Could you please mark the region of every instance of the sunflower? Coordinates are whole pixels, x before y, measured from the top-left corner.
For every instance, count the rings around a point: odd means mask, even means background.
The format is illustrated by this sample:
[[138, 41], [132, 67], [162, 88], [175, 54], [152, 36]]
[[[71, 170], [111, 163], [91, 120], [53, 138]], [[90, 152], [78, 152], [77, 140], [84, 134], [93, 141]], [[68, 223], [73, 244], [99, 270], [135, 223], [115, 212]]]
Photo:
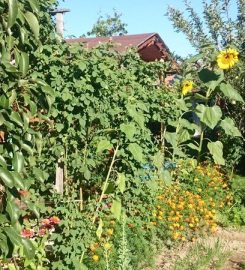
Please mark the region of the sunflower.
[[228, 69], [234, 66], [238, 61], [238, 53], [236, 49], [229, 48], [225, 50], [222, 50], [217, 57], [217, 63], [219, 67], [219, 68], [224, 69]]
[[193, 88], [193, 81], [189, 80], [185, 80], [184, 82], [183, 80], [182, 89], [182, 94], [185, 95], [190, 92]]

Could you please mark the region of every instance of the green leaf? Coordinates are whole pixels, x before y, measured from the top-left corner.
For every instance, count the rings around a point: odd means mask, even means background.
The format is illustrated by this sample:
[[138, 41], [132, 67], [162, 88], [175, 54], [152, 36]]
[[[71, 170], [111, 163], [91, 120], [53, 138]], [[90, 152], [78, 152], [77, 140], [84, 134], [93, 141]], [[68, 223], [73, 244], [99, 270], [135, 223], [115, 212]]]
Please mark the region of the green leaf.
[[231, 100], [239, 101], [244, 103], [244, 101], [242, 97], [232, 86], [232, 85], [224, 83], [221, 83], [220, 88], [221, 92], [227, 97]]
[[7, 168], [7, 163], [5, 159], [1, 154], [0, 157], [0, 165], [5, 168]]
[[188, 143], [190, 144], [187, 144], [187, 146], [194, 150], [195, 150], [199, 151], [199, 147], [192, 143]]
[[105, 140], [101, 140], [98, 145], [97, 148], [97, 153], [100, 153], [104, 151], [104, 150], [108, 150], [112, 148], [112, 145], [108, 140], [104, 139]]
[[0, 178], [4, 183], [4, 184], [10, 188], [12, 188], [14, 185], [14, 179], [12, 175], [6, 168], [0, 167]]
[[12, 223], [14, 223], [18, 221], [20, 211], [18, 210], [20, 210], [18, 206], [16, 204], [14, 200], [8, 200], [7, 203], [6, 210], [8, 213], [10, 217]]
[[18, 246], [21, 246], [22, 245], [22, 241], [21, 241], [22, 239], [19, 233], [12, 227], [6, 227], [3, 229], [6, 234], [9, 238], [12, 243]]
[[136, 161], [143, 163], [144, 163], [143, 149], [137, 144], [136, 143], [132, 143], [128, 145], [128, 149], [131, 153]]
[[19, 113], [17, 112], [15, 112], [13, 111], [10, 116], [11, 121], [15, 122], [17, 124], [21, 127], [23, 127], [23, 122], [21, 117]]
[[111, 212], [116, 219], [119, 220], [120, 220], [121, 212], [121, 207], [122, 209], [121, 202], [122, 201], [117, 200], [113, 200], [111, 208]]
[[182, 99], [176, 99], [175, 101], [178, 108], [179, 108], [183, 111], [188, 111], [189, 110], [187, 106], [186, 105], [185, 101]]
[[177, 136], [175, 132], [166, 132], [165, 134], [165, 138], [167, 142], [171, 144], [173, 147], [177, 147]]
[[14, 178], [15, 186], [21, 188], [21, 189], [25, 189], [26, 188], [24, 184], [23, 178], [21, 176], [18, 172], [12, 172], [13, 178]]
[[100, 217], [99, 225], [96, 232], [97, 237], [100, 239], [103, 231], [103, 222], [101, 218]]
[[8, 8], [9, 12], [8, 17], [8, 27], [11, 28], [14, 24], [16, 20], [18, 13], [18, 9], [17, 0], [8, 0]]
[[9, 251], [8, 240], [5, 234], [1, 233], [0, 234], [0, 249], [2, 253], [3, 251], [4, 256], [8, 256], [7, 255]]
[[61, 123], [57, 123], [56, 125], [56, 129], [59, 133], [60, 132], [63, 130], [64, 126], [65, 125]]
[[18, 270], [18, 267], [17, 269], [14, 263], [9, 263], [8, 265], [8, 269], [11, 270]]
[[0, 108], [7, 109], [8, 109], [9, 105], [9, 99], [7, 99], [7, 97], [3, 94], [1, 92], [0, 99]]
[[39, 36], [39, 34], [40, 28], [39, 23], [36, 16], [31, 12], [27, 11], [24, 16], [25, 16], [25, 18], [29, 25], [36, 39], [38, 40]]
[[188, 63], [192, 63], [197, 61], [203, 58], [203, 54], [201, 53], [202, 54], [198, 54], [193, 56], [189, 58], [187, 58], [189, 59], [184, 62]]
[[33, 155], [33, 150], [29, 145], [22, 143], [21, 144], [22, 149], [26, 151], [29, 155]]
[[21, 52], [20, 56], [19, 65], [19, 69], [23, 76], [25, 76], [27, 74], [29, 66], [29, 57], [27, 53], [23, 52]]
[[163, 170], [162, 176], [165, 184], [168, 186], [170, 186], [172, 183], [172, 177], [169, 171], [167, 170]]
[[38, 0], [28, 0], [29, 3], [31, 7], [34, 12], [38, 13], [40, 8], [39, 5]]
[[208, 69], [203, 69], [198, 73], [200, 80], [201, 80], [205, 83], [212, 81], [218, 81], [220, 76], [218, 75], [220, 74], [215, 73], [215, 72]]
[[202, 122], [212, 129], [217, 125], [222, 116], [222, 112], [220, 108], [216, 105], [212, 107], [208, 107], [203, 105], [204, 104], [199, 104], [196, 108], [196, 113]]
[[120, 191], [122, 194], [125, 190], [126, 186], [126, 178], [124, 174], [122, 173], [118, 173], [117, 184]]
[[35, 249], [30, 239], [24, 238], [21, 239], [21, 240], [23, 248], [24, 254], [27, 258], [28, 259], [32, 259], [35, 255]]
[[233, 120], [230, 118], [228, 117], [223, 120], [222, 120], [220, 125], [224, 130], [226, 134], [232, 136], [236, 137], [240, 137], [242, 136], [239, 130], [235, 125]]
[[44, 182], [46, 178], [45, 179], [45, 174], [41, 169], [34, 167], [33, 169], [33, 173], [37, 179], [39, 181], [43, 183]]
[[214, 142], [209, 142], [208, 145], [207, 145], [210, 152], [213, 158], [215, 163], [221, 165], [225, 165], [225, 161], [223, 157], [223, 146], [222, 142], [218, 141]]
[[179, 133], [177, 134], [178, 138], [178, 143], [180, 144], [184, 142], [185, 142], [190, 139], [190, 135], [187, 129], [181, 129]]
[[37, 205], [32, 203], [31, 201], [27, 200], [25, 202], [28, 208], [29, 209], [35, 214], [38, 219], [40, 215], [40, 214], [38, 210], [38, 209]]
[[131, 141], [133, 138], [136, 132], [136, 128], [134, 124], [132, 123], [128, 124], [121, 124], [120, 126], [120, 130], [126, 135], [127, 139]]

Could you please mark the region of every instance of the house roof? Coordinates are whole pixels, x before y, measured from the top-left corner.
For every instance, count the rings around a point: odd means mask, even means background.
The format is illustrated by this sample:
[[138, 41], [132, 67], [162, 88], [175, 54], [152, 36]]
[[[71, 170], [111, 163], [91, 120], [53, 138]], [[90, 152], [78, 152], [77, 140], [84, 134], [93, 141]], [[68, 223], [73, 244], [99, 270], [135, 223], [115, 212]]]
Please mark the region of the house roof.
[[85, 37], [67, 39], [65, 40], [69, 43], [84, 43], [89, 48], [95, 47], [97, 45], [101, 43], [113, 42], [119, 45], [118, 48], [121, 52], [125, 50], [129, 47], [137, 47], [139, 46], [148, 39], [152, 37], [156, 33], [147, 33], [147, 34], [127, 35], [116, 36], [108, 37], [101, 37], [83, 38]]
[[[71, 44], [76, 43], [82, 43], [88, 48], [92, 48], [97, 46], [102, 43], [106, 43], [109, 42], [115, 44], [114, 48], [119, 52], [125, 52], [128, 48], [133, 47], [137, 48], [139, 54], [143, 60], [149, 62], [162, 59], [166, 61], [171, 60], [171, 54], [169, 49], [164, 42], [160, 36], [156, 33], [143, 33], [145, 34], [126, 35], [107, 37], [98, 37], [86, 38], [82, 37], [80, 38], [76, 38], [66, 39], [66, 42]], [[176, 63], [174, 60], [174, 66]]]

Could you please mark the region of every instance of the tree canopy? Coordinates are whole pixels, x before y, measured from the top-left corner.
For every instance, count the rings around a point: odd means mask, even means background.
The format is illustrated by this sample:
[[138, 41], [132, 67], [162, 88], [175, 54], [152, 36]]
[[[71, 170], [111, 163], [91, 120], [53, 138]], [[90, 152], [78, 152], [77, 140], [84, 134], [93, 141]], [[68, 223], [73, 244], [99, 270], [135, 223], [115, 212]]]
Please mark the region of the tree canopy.
[[108, 14], [103, 17], [104, 16], [100, 16], [97, 21], [93, 26], [91, 31], [86, 34], [89, 36], [105, 36], [122, 35], [127, 34], [127, 29], [126, 31], [127, 24], [122, 21], [121, 18], [122, 14], [118, 13], [115, 9], [114, 11], [115, 12], [111, 15]]

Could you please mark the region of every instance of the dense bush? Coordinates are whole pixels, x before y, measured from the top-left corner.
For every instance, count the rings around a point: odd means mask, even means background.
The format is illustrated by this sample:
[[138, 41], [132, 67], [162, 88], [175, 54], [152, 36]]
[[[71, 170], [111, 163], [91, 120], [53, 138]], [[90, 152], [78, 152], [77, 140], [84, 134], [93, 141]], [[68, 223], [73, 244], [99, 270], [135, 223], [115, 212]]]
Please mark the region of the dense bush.
[[[0, 265], [4, 269], [140, 269], [151, 260], [157, 247], [163, 240], [170, 245], [177, 241], [194, 240], [200, 233], [215, 232], [217, 226], [216, 213], [224, 208], [232, 215], [225, 207], [237, 202], [242, 203], [244, 198], [237, 189], [233, 200], [230, 188], [236, 189], [223, 174], [218, 166], [203, 165], [202, 160], [212, 158], [215, 164], [224, 165], [223, 146], [218, 133], [224, 131], [229, 139], [235, 137], [240, 138], [241, 134], [231, 118], [224, 117], [218, 103], [214, 104], [215, 98], [220, 95], [243, 105], [243, 97], [228, 83], [223, 69], [239, 66], [238, 51], [232, 48], [219, 52], [213, 49], [213, 55], [205, 53], [189, 61], [183, 74], [183, 81], [171, 87], [161, 84], [159, 78], [166, 75], [170, 68], [170, 63], [158, 62], [146, 63], [132, 50], [119, 55], [110, 45], [88, 50], [79, 45], [69, 45], [56, 40], [48, 9], [52, 7], [53, 1], [40, 2], [40, 6], [33, 0], [26, 1], [2, 1], [0, 7], [3, 12], [1, 54], [0, 68], [2, 89], [0, 100], [0, 183], [1, 192]], [[57, 194], [53, 188], [57, 161], [64, 171], [64, 194]], [[198, 58], [203, 59], [203, 65], [198, 67], [195, 63]], [[180, 162], [192, 156], [191, 163]], [[197, 139], [194, 135], [197, 130], [200, 135]], [[37, 19], [45, 25], [41, 27]], [[195, 88], [201, 90], [191, 92]]]

